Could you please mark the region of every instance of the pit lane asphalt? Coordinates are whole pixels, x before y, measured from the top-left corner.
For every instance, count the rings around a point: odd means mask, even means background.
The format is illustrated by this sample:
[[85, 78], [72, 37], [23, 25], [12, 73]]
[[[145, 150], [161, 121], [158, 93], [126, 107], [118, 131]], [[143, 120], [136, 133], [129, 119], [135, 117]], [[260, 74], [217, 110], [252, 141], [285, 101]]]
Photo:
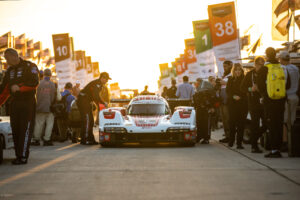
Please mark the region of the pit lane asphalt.
[[202, 145], [198, 144], [194, 147], [179, 147], [169, 146], [141, 147], [137, 146], [112, 148], [104, 148], [97, 146], [84, 146], [70, 142], [58, 143], [50, 147], [31, 147], [30, 159], [28, 165], [13, 166], [9, 163], [14, 157], [14, 150], [4, 150], [4, 162], [0, 167], [0, 199], [41, 199], [45, 200], [70, 199], [120, 199], [124, 200], [147, 199], [161, 199], [165, 200], [172, 199], [226, 199], [230, 200], [237, 199], [270, 199], [275, 200], [280, 199], [299, 200], [300, 194], [300, 158], [288, 158], [286, 154], [280, 159], [265, 159], [262, 154], [250, 154], [250, 146], [245, 145], [246, 149], [238, 151], [234, 148], [229, 148], [215, 141], [222, 137], [222, 130], [220, 129], [212, 134], [213, 139], [209, 145]]

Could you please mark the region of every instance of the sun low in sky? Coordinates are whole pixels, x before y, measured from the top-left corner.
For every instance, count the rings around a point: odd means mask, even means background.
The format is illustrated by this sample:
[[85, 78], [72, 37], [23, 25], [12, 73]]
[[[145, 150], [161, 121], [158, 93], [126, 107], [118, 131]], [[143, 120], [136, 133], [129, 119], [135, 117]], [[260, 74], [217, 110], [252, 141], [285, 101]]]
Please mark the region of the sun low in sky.
[[[99, 61], [100, 70], [109, 72], [113, 80], [110, 82], [119, 82], [120, 87], [143, 90], [144, 85], [149, 85], [149, 91], [158, 91], [157, 83], [160, 75], [159, 68], [160, 63], [170, 63], [184, 51], [184, 39], [193, 37], [192, 21], [208, 18], [207, 7], [210, 4], [229, 2], [222, 0], [123, 0], [100, 0], [96, 1], [90, 0], [81, 1], [69, 0], [22, 0], [20, 1], [0, 1], [0, 35], [10, 31], [16, 36], [25, 33], [27, 38], [31, 38], [35, 41], [42, 41], [44, 48], [53, 48], [52, 39], [52, 34], [69, 33], [74, 39], [75, 50], [85, 50], [87, 56], [91, 56], [93, 61]], [[258, 27], [258, 31], [264, 34], [262, 43], [268, 45], [271, 41], [271, 14], [272, 0], [237, 0], [238, 24], [241, 34], [253, 24]]]

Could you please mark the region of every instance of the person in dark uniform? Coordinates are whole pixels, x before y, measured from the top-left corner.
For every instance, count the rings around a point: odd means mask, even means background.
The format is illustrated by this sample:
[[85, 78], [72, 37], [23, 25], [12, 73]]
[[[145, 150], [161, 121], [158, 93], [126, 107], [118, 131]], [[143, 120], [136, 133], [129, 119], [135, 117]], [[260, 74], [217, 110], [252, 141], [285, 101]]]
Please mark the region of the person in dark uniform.
[[2, 105], [10, 94], [11, 98], [10, 119], [14, 143], [16, 159], [12, 160], [12, 164], [18, 165], [22, 164], [26, 164], [29, 156], [29, 148], [34, 126], [34, 122], [36, 101], [35, 95], [36, 93], [36, 89], [39, 83], [39, 72], [37, 66], [33, 63], [26, 61], [19, 57], [18, 52], [12, 48], [5, 49], [4, 56], [9, 66], [6, 72], [5, 76], [1, 85], [0, 86], [0, 105]]
[[216, 95], [214, 90], [213, 89], [205, 88], [201, 88], [203, 89], [197, 91], [193, 97], [194, 105], [196, 112], [196, 119], [197, 133], [197, 137], [196, 141], [199, 142], [202, 138], [201, 144], [209, 144], [209, 141], [211, 133], [211, 116], [215, 111]]
[[240, 86], [244, 78], [244, 72], [242, 67], [240, 63], [235, 63], [233, 67], [231, 72], [232, 76], [229, 77], [226, 87], [226, 91], [228, 99], [229, 113], [229, 120], [230, 134], [228, 144], [229, 147], [232, 147], [234, 143], [236, 137], [237, 149], [245, 149], [242, 145], [244, 128], [248, 110], [247, 103], [247, 98], [246, 93], [240, 90]]
[[[262, 153], [262, 150], [259, 149], [258, 144], [258, 140], [261, 135], [265, 132], [267, 128], [266, 125], [266, 121], [264, 115], [264, 108], [261, 102], [260, 103], [261, 96], [259, 92], [258, 93], [257, 83], [257, 79], [259, 71], [264, 65], [265, 61], [264, 57], [260, 56], [257, 56], [254, 61], [255, 68], [247, 73], [241, 85], [241, 90], [245, 93], [247, 93], [248, 99], [248, 106], [251, 117], [251, 145], [252, 149], [251, 152], [254, 153]], [[262, 121], [262, 125], [260, 128], [260, 119]]]
[[171, 82], [172, 85], [168, 90], [167, 96], [170, 98], [177, 98], [176, 93], [177, 92], [176, 81], [174, 78]]
[[[168, 87], [168, 91], [167, 94], [168, 98], [177, 98], [176, 93], [177, 92], [176, 81], [175, 79], [172, 79], [171, 83], [172, 85], [169, 89]], [[169, 102], [169, 106], [171, 110], [172, 114], [173, 113], [176, 106], [176, 103], [174, 102]]]
[[90, 145], [97, 144], [94, 138], [93, 133], [94, 120], [92, 112], [93, 108], [92, 105], [93, 101], [96, 105], [102, 104], [106, 105], [106, 103], [101, 99], [100, 94], [100, 93], [102, 89], [110, 78], [108, 73], [103, 71], [100, 75], [99, 79], [94, 80], [87, 84], [79, 93], [77, 102], [79, 111], [80, 111], [82, 125], [81, 126], [81, 144], [86, 144]]

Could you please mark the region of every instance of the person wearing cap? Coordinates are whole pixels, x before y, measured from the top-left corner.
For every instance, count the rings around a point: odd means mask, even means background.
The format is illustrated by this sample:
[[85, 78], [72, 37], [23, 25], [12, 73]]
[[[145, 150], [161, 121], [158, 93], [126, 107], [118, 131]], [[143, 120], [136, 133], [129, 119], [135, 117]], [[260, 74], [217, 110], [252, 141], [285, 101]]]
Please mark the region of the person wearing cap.
[[50, 69], [45, 69], [43, 72], [44, 77], [41, 81], [37, 89], [37, 93], [36, 98], [37, 96], [36, 113], [35, 124], [33, 136], [33, 140], [32, 145], [37, 146], [41, 145], [40, 144], [41, 137], [43, 133], [44, 128], [45, 126], [45, 133], [43, 138], [44, 144], [44, 146], [52, 146], [53, 144], [51, 140], [51, 137], [54, 120], [54, 116], [52, 112], [50, 111], [50, 107], [55, 100], [56, 94], [56, 88], [54, 83], [50, 80], [51, 76], [52, 73]]
[[284, 119], [283, 140], [283, 142], [281, 150], [283, 151], [287, 151], [288, 147], [287, 142], [287, 133], [288, 129], [290, 131], [293, 124], [294, 124], [296, 117], [296, 112], [299, 99], [297, 95], [298, 88], [299, 82], [299, 69], [294, 65], [290, 63], [290, 57], [289, 52], [285, 51], [284, 51], [280, 53], [279, 59], [281, 66], [285, 68], [288, 74], [290, 82], [290, 88], [286, 91], [287, 95], [287, 100], [285, 104]]
[[68, 130], [69, 125], [68, 118], [68, 113], [72, 112], [71, 111], [71, 105], [75, 98], [72, 94], [72, 92], [73, 86], [71, 82], [67, 82], [65, 85], [64, 90], [61, 94], [62, 100], [60, 100], [66, 103], [66, 107], [65, 114], [63, 117], [59, 117], [57, 118], [57, 122], [59, 133], [59, 141], [62, 142], [66, 141], [68, 138], [67, 132]]
[[[287, 97], [283, 97], [279, 99], [273, 99], [269, 97], [267, 90], [267, 79], [269, 68], [267, 67], [273, 67], [271, 66], [280, 64], [276, 58], [276, 52], [274, 48], [270, 47], [266, 49], [266, 55], [267, 61], [263, 67], [259, 71], [257, 79], [257, 88], [263, 100], [263, 103], [267, 125], [267, 129], [269, 130], [270, 136], [270, 145], [271, 151], [264, 157], [271, 158], [278, 158], [282, 157], [280, 152], [282, 141], [283, 131], [284, 113], [284, 109], [286, 98]], [[284, 67], [283, 69], [285, 74], [285, 83], [287, 83], [287, 73]]]
[[80, 81], [78, 80], [76, 80], [75, 85], [73, 88], [73, 92], [72, 92], [75, 97], [77, 98], [80, 92]]
[[81, 123], [81, 144], [85, 145], [86, 144], [90, 145], [97, 144], [94, 138], [93, 132], [94, 120], [92, 112], [93, 108], [92, 105], [93, 101], [98, 107], [100, 103], [101, 104], [107, 105], [107, 103], [103, 101], [100, 95], [102, 90], [103, 89], [110, 78], [108, 73], [106, 72], [101, 72], [99, 78], [88, 83], [80, 92], [78, 96], [77, 103], [80, 112], [82, 125]]

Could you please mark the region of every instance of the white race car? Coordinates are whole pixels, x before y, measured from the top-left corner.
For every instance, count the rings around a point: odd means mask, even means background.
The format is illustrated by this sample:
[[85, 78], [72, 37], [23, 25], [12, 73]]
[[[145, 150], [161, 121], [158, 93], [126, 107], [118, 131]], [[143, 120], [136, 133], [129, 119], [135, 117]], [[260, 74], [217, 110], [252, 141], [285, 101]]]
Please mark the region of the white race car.
[[12, 134], [12, 130], [11, 129], [9, 117], [5, 117], [1, 116], [0, 119], [0, 164], [2, 163], [3, 159], [3, 150], [6, 149], [13, 148], [14, 146]]
[[127, 108], [127, 109], [120, 107], [113, 107], [102, 110], [99, 114], [99, 141], [102, 146], [106, 146], [119, 145], [125, 143], [146, 143], [169, 142], [176, 142], [188, 146], [193, 146], [196, 142], [196, 128], [195, 111], [193, 107], [182, 106], [176, 108], [172, 115], [167, 101], [162, 97], [151, 95], [143, 95], [135, 97], [131, 100]]

